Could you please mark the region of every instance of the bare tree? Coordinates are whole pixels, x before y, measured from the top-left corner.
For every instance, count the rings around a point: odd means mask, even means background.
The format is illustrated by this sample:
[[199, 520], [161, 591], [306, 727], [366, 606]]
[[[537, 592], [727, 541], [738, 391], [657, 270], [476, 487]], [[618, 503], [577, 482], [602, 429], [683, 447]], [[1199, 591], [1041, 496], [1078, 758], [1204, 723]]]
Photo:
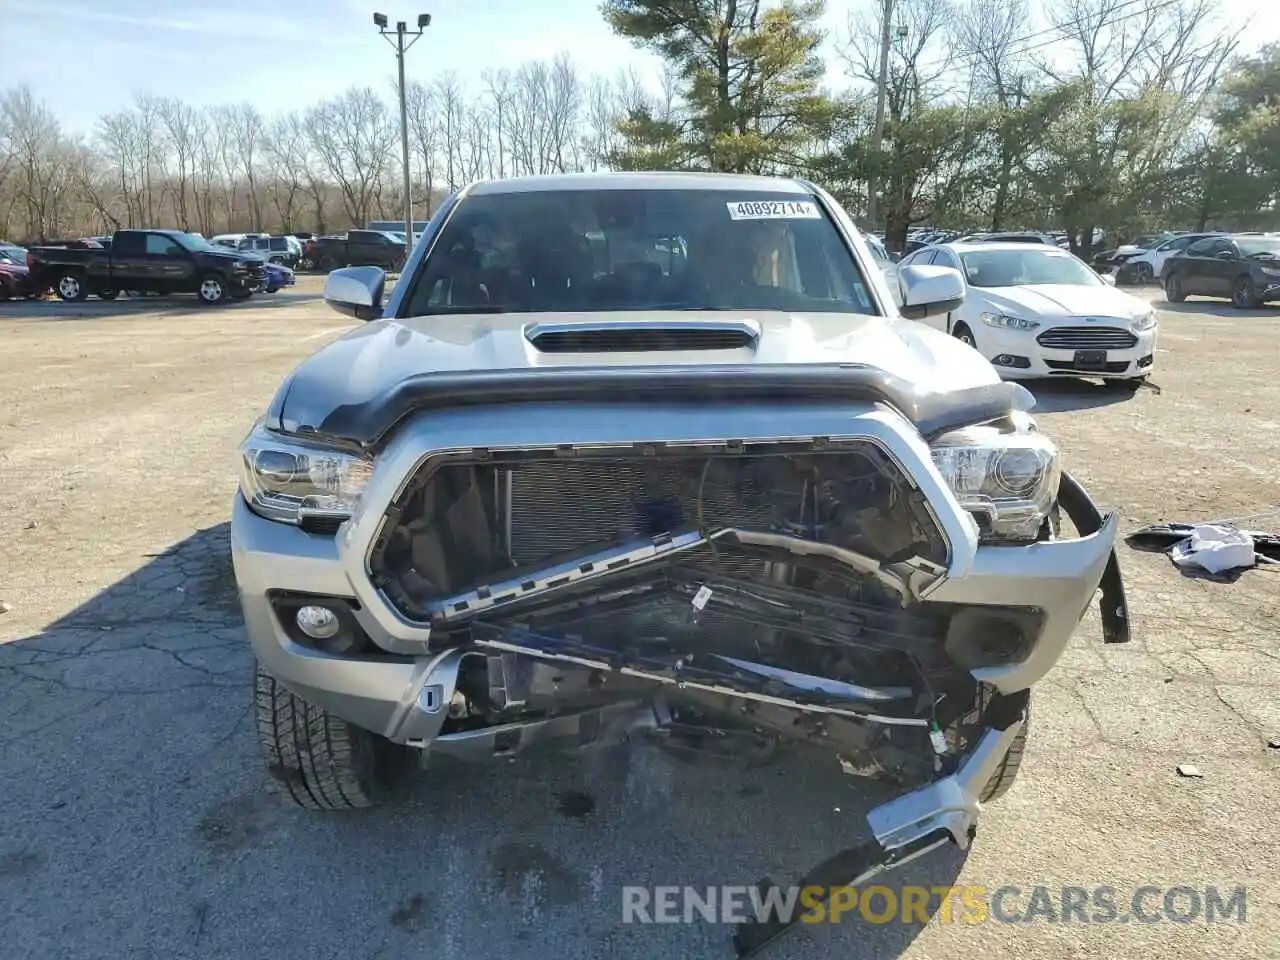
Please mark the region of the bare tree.
[[291, 233], [299, 219], [299, 205], [308, 181], [308, 140], [305, 122], [299, 113], [291, 112], [276, 119], [264, 141], [264, 149], [271, 165], [269, 191], [272, 203], [283, 229]]
[[266, 125], [262, 116], [252, 104], [237, 104], [230, 110], [228, 116], [231, 121], [230, 138], [238, 164], [237, 174], [244, 176], [248, 210], [254, 230], [260, 230], [263, 218], [258, 185], [258, 167], [261, 153], [265, 147]]
[[354, 225], [361, 225], [371, 218], [370, 214], [377, 206], [395, 138], [395, 130], [384, 103], [370, 87], [351, 89], [334, 100], [325, 102], [308, 112], [307, 121], [309, 139], [321, 164], [339, 188], [348, 218]]
[[460, 186], [459, 177], [457, 143], [461, 133], [463, 117], [465, 111], [464, 92], [456, 74], [448, 72], [438, 77], [434, 86], [434, 91], [439, 120], [439, 131], [445, 161], [443, 169], [447, 190], [452, 193]]
[[30, 88], [24, 85], [6, 93], [0, 100], [0, 125], [5, 130], [7, 165], [11, 172], [8, 176], [16, 199], [26, 208], [26, 232], [28, 236], [47, 237], [58, 229], [58, 205], [67, 187], [69, 147], [52, 112], [36, 100]]
[[198, 135], [197, 114], [192, 108], [176, 98], [166, 98], [159, 103], [159, 114], [165, 133], [169, 150], [176, 165], [177, 182], [173, 186], [173, 194], [177, 210], [178, 223], [184, 231], [191, 229], [192, 217], [189, 203], [192, 193], [192, 182], [195, 176], [198, 147]]
[[494, 125], [494, 141], [493, 152], [496, 158], [496, 170], [490, 174], [502, 178], [507, 176], [507, 167], [508, 142], [511, 123], [510, 116], [513, 107], [512, 78], [509, 70], [502, 69], [495, 71], [487, 71], [483, 77], [489, 102], [489, 112]]
[[433, 208], [433, 191], [437, 166], [437, 150], [440, 126], [435, 88], [417, 81], [412, 81], [407, 84], [406, 105], [412, 161], [416, 166], [418, 174], [416, 180], [421, 186], [421, 195], [413, 197], [415, 209], [425, 207], [428, 216]]

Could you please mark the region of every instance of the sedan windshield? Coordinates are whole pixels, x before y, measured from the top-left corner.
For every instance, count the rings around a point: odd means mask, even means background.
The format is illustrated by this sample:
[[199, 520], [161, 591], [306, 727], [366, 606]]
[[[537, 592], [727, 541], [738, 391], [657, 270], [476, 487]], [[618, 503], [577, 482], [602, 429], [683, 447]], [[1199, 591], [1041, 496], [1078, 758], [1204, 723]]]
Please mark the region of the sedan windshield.
[[969, 285], [984, 288], [1040, 284], [1082, 286], [1101, 286], [1102, 282], [1094, 271], [1068, 252], [1051, 248], [1042, 249], [977, 251], [960, 254]]
[[1280, 240], [1269, 238], [1260, 238], [1252, 239], [1238, 238], [1237, 242], [1243, 256], [1247, 257], [1268, 258], [1280, 258]]
[[410, 315], [455, 313], [680, 310], [770, 310], [875, 314], [876, 310], [858, 266], [835, 227], [815, 200], [800, 194], [675, 189], [534, 191], [464, 197], [446, 224], [408, 298]]

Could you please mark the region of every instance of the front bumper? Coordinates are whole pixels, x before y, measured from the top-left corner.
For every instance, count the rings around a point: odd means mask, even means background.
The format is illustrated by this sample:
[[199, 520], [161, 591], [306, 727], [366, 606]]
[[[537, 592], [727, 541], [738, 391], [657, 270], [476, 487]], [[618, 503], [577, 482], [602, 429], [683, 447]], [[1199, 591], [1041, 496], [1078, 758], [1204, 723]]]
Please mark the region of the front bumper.
[[[929, 501], [950, 551], [946, 571], [923, 590], [921, 601], [975, 606], [1034, 607], [1042, 612], [1039, 631], [1024, 660], [970, 671], [1007, 701], [1016, 698], [1054, 667], [1097, 589], [1109, 576], [1119, 585], [1114, 553], [1119, 518], [1101, 516], [1078, 485], [1066, 478], [1059, 502], [1082, 535], [1078, 538], [1014, 546], [979, 546], [972, 520], [959, 506], [934, 467], [927, 444], [897, 415], [868, 404], [792, 408], [780, 424], [776, 408], [743, 403], [732, 411], [649, 406], [626, 418], [608, 415], [605, 406], [573, 405], [571, 419], [563, 411], [537, 408], [457, 409], [409, 420], [377, 458], [373, 478], [355, 515], [333, 535], [314, 534], [256, 516], [237, 493], [231, 522], [233, 560], [249, 639], [262, 666], [298, 695], [340, 717], [403, 744], [427, 748], [440, 735], [458, 682], [464, 649], [432, 650], [430, 626], [405, 620], [371, 582], [367, 562], [387, 508], [428, 451], [523, 446], [604, 443], [640, 436], [673, 443], [726, 433], [725, 416], [733, 418], [732, 434], [747, 437], [832, 437], [835, 423], [848, 435], [873, 439], [903, 466]], [[952, 771], [921, 788], [875, 810], [869, 815], [874, 834], [886, 850], [903, 847], [942, 829], [957, 843], [966, 844], [983, 789], [1015, 738], [1023, 717], [1018, 713], [983, 733]], [[380, 651], [375, 656], [332, 656], [293, 640], [272, 604], [280, 592], [346, 599], [356, 621]], [[1123, 591], [1105, 592], [1109, 606], [1123, 618]]]
[[[237, 494], [232, 519], [233, 560], [251, 641], [260, 660], [284, 683], [331, 712], [394, 739], [408, 739], [400, 725], [424, 683], [431, 627], [406, 620], [371, 583], [368, 566], [372, 544], [381, 530], [384, 513], [428, 451], [603, 444], [646, 438], [675, 444], [724, 434], [727, 428], [740, 437], [833, 437], [835, 425], [849, 436], [874, 440], [912, 476], [931, 506], [950, 552], [946, 572], [929, 587], [924, 600], [958, 604], [1035, 606], [1044, 612], [1041, 629], [1027, 658], [1011, 665], [980, 670], [974, 676], [1006, 694], [1027, 689], [1055, 664], [1096, 589], [1113, 554], [1118, 522], [1114, 517], [1088, 525], [1082, 538], [1017, 546], [978, 546], [975, 527], [934, 467], [928, 446], [899, 416], [869, 404], [816, 405], [789, 409], [783, 425], [774, 407], [743, 403], [732, 410], [650, 405], [621, 418], [608, 405], [576, 404], [569, 408], [530, 404], [519, 407], [454, 409], [410, 419], [378, 456], [372, 479], [356, 515], [331, 536], [315, 535], [256, 516]], [[271, 607], [269, 592], [287, 591], [352, 599], [360, 626], [385, 656], [364, 660], [333, 658], [291, 642]]]
[[1146, 376], [1154, 370], [1159, 327], [1136, 334], [1138, 342], [1131, 348], [1106, 350], [1105, 365], [1101, 368], [1076, 366], [1076, 350], [1047, 348], [1036, 342], [1035, 332], [983, 331], [982, 351], [1006, 380], [1088, 376], [1109, 379], [1122, 379]]

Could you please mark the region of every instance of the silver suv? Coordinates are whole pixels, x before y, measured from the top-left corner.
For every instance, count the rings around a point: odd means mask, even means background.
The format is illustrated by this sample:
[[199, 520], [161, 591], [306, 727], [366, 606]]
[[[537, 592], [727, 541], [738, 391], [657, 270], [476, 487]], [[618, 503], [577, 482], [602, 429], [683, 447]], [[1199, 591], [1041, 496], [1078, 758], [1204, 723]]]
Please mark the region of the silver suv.
[[[233, 561], [257, 666], [257, 718], [268, 769], [295, 803], [311, 808], [366, 807], [403, 785], [416, 753], [502, 758], [536, 745], [572, 748], [629, 737], [710, 737], [723, 744], [818, 745], [849, 773], [892, 778], [903, 793], [868, 813], [879, 862], [894, 863], [945, 842], [968, 845], [981, 804], [1010, 787], [1024, 749], [1031, 686], [1052, 668], [1101, 584], [1106, 640], [1128, 639], [1112, 516], [1102, 517], [1027, 412], [1031, 397], [962, 342], [910, 319], [955, 309], [965, 292], [958, 271], [932, 265], [902, 268], [903, 307], [896, 308], [864, 240], [832, 197], [808, 182], [722, 175], [582, 175], [474, 183], [437, 212], [385, 306], [380, 268], [344, 268], [329, 275], [324, 296], [338, 311], [369, 322], [305, 360], [286, 380], [243, 444], [241, 489], [232, 508]], [[1059, 534], [1059, 512], [1069, 514], [1079, 536]]]

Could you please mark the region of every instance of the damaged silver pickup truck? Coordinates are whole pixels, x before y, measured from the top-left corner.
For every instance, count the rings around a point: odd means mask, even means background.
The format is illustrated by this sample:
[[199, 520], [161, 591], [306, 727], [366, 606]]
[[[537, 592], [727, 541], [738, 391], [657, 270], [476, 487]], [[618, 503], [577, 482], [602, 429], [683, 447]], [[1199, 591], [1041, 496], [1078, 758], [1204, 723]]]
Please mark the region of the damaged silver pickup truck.
[[903, 267], [904, 306], [897, 308], [857, 229], [832, 197], [808, 182], [722, 175], [606, 174], [478, 182], [438, 210], [384, 307], [384, 274], [371, 266], [334, 271], [324, 293], [332, 307], [369, 322], [311, 356], [287, 379], [246, 441], [232, 527], [235, 573], [258, 668], [257, 717], [268, 769], [296, 803], [313, 808], [364, 807], [394, 792], [419, 752], [488, 757], [663, 729], [816, 746], [851, 773], [894, 778], [904, 794], [869, 813], [873, 867], [888, 866], [945, 842], [969, 843], [981, 803], [1004, 792], [1016, 774], [1027, 732], [1030, 687], [1052, 668], [1100, 586], [1105, 640], [1127, 639], [1123, 590], [1113, 548], [1118, 527], [1061, 468], [1058, 451], [1028, 415], [1032, 397], [963, 343], [912, 319], [954, 309], [966, 293], [962, 275], [945, 267]]

